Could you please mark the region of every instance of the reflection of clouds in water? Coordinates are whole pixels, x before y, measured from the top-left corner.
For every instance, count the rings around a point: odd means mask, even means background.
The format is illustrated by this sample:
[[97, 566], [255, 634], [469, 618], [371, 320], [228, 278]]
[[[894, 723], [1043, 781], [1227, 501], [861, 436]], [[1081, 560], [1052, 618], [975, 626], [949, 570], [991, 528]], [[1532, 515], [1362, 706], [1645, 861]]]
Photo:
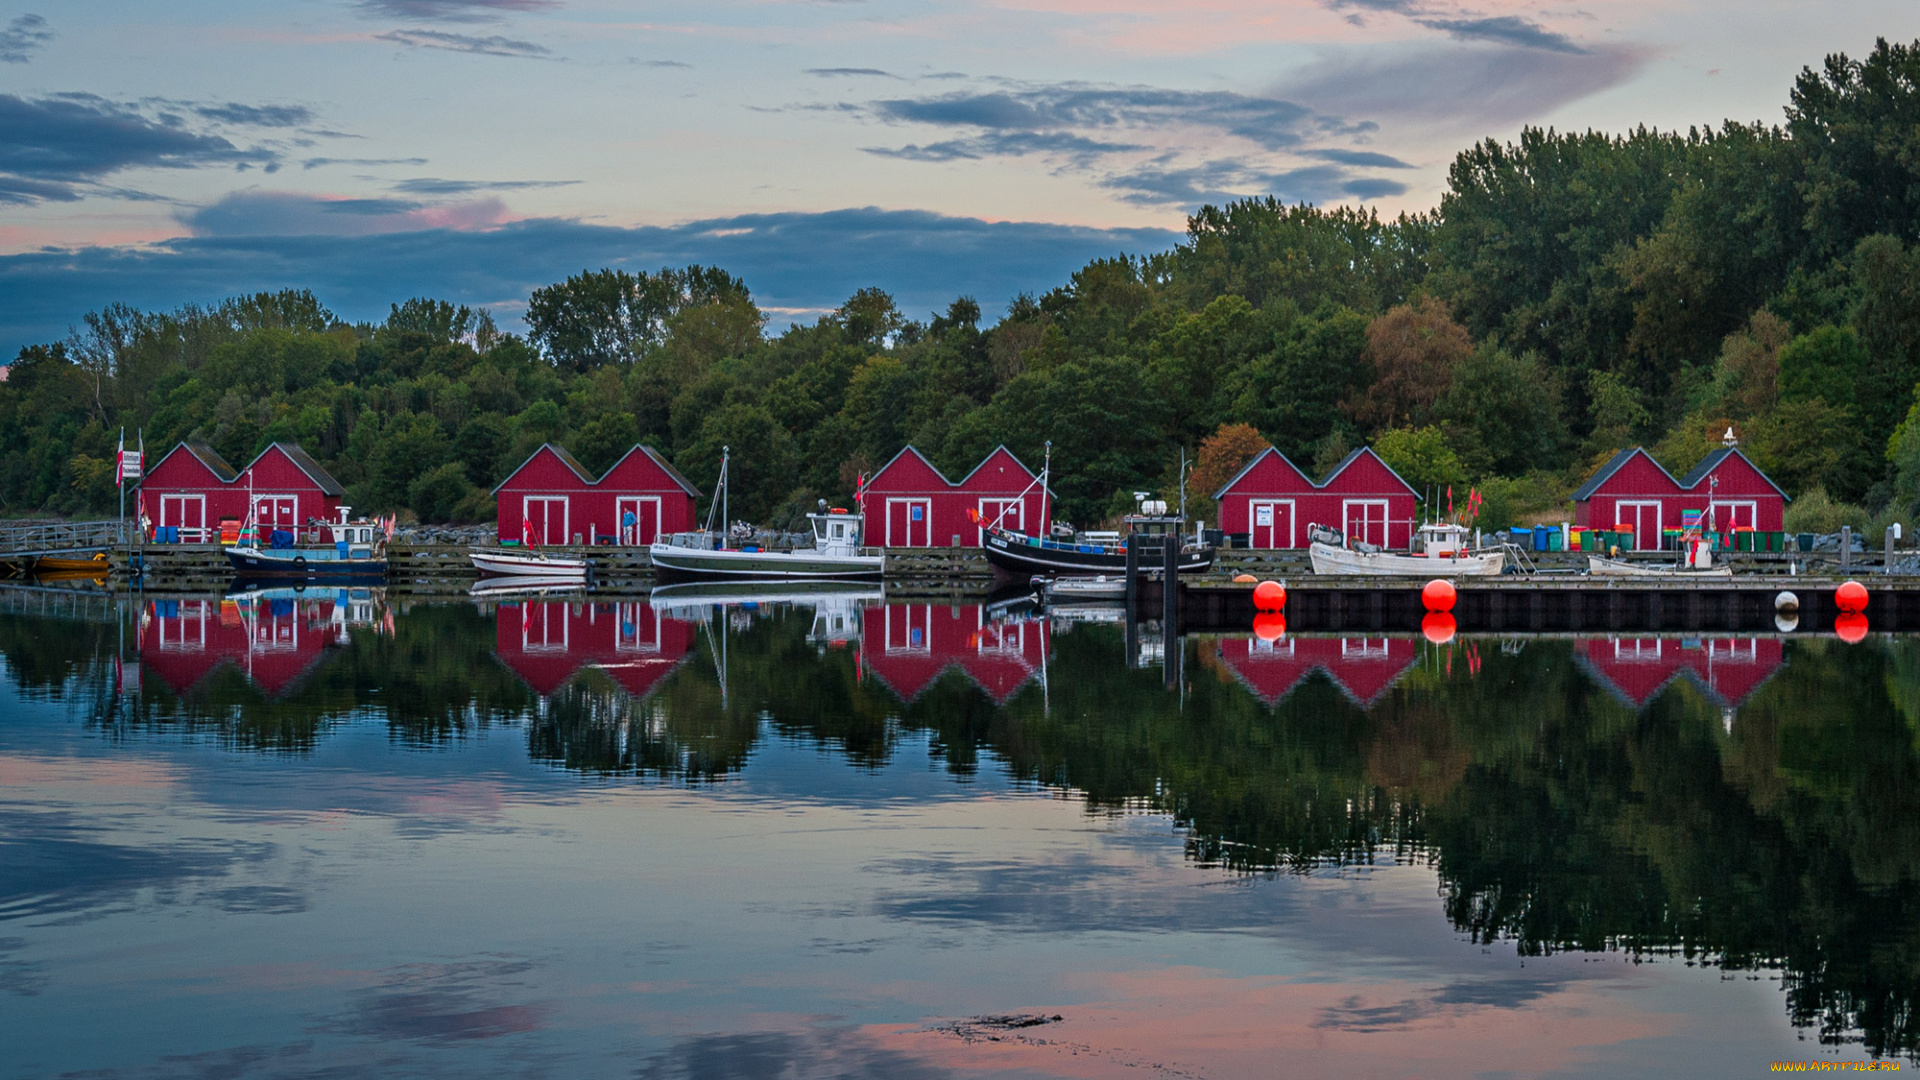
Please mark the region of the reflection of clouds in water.
[[1415, 1023], [1437, 1015], [1455, 1016], [1480, 1008], [1519, 1009], [1563, 988], [1567, 980], [1543, 978], [1526, 972], [1515, 972], [1504, 977], [1468, 979], [1449, 983], [1428, 996], [1383, 1003], [1370, 1003], [1361, 995], [1349, 996], [1337, 1004], [1322, 1009], [1311, 1025], [1316, 1028], [1336, 1028], [1359, 1033], [1378, 1032]]
[[881, 1047], [869, 1035], [855, 1030], [825, 1028], [805, 1031], [702, 1035], [685, 1039], [651, 1058], [635, 1075], [641, 1080], [816, 1080], [937, 1080], [954, 1075], [950, 1070], [934, 1066], [917, 1057]]
[[235, 841], [193, 841], [135, 847], [91, 839], [103, 830], [75, 823], [65, 814], [0, 811], [0, 902], [0, 920], [54, 917], [79, 918], [132, 906], [143, 891], [152, 890], [156, 902], [178, 902], [178, 890], [196, 880], [226, 876], [243, 865], [265, 862], [275, 851], [273, 844]]
[[390, 971], [379, 986], [360, 992], [356, 1005], [331, 1020], [326, 1028], [333, 1033], [385, 1039], [404, 1039], [435, 1043], [456, 1043], [538, 1031], [543, 1027], [548, 1008], [540, 1004], [492, 1004], [485, 999], [513, 987], [525, 987], [517, 977], [534, 969], [532, 961], [492, 958], [464, 963], [407, 965]]
[[889, 918], [955, 924], [979, 924], [998, 929], [1062, 933], [1097, 931], [1162, 931], [1173, 925], [1188, 930], [1234, 930], [1268, 926], [1296, 911], [1299, 905], [1292, 890], [1253, 888], [1207, 888], [1213, 882], [1182, 879], [1177, 866], [1163, 879], [1160, 867], [1108, 860], [1087, 852], [1070, 852], [1045, 863], [1019, 863], [939, 855], [868, 863], [867, 870], [925, 882], [920, 888], [905, 884], [875, 892], [875, 913]]
[[48, 980], [42, 963], [11, 959], [10, 954], [23, 949], [27, 944], [24, 938], [0, 938], [0, 993], [26, 997], [35, 996], [44, 988]]

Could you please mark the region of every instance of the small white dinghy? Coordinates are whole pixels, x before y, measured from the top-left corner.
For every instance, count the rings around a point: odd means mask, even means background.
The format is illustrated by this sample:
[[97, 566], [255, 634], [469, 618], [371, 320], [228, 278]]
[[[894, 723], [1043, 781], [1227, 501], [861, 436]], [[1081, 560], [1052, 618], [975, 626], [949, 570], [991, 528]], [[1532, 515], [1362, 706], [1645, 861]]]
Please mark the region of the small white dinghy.
[[1338, 536], [1333, 531], [1315, 528], [1310, 545], [1310, 556], [1314, 572], [1323, 575], [1450, 577], [1461, 576], [1498, 576], [1505, 570], [1506, 554], [1502, 549], [1469, 553], [1466, 544], [1467, 528], [1457, 524], [1433, 523], [1419, 527], [1424, 549], [1422, 555], [1399, 554], [1350, 545], [1344, 546], [1321, 539], [1319, 535]]
[[1701, 539], [1689, 537], [1682, 542], [1686, 544], [1683, 560], [1676, 564], [1653, 564], [1632, 562], [1595, 555], [1589, 557], [1589, 573], [1594, 576], [1615, 577], [1695, 578], [1729, 579], [1734, 576], [1731, 566], [1714, 566], [1711, 544]]
[[1050, 604], [1121, 599], [1126, 596], [1126, 583], [1123, 575], [1061, 576], [1045, 582], [1042, 588], [1044, 599]]
[[509, 576], [584, 583], [590, 566], [585, 558], [548, 555], [537, 550], [504, 549], [477, 549], [470, 553], [472, 563], [483, 576]]

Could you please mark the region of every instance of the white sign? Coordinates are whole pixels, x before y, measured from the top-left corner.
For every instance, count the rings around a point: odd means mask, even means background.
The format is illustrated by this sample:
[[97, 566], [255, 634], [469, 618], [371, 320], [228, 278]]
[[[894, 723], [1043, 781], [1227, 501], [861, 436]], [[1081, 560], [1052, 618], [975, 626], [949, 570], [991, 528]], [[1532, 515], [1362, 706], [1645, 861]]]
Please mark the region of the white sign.
[[1269, 504], [1256, 507], [1256, 525], [1262, 527], [1271, 527], [1274, 523], [1273, 507]]

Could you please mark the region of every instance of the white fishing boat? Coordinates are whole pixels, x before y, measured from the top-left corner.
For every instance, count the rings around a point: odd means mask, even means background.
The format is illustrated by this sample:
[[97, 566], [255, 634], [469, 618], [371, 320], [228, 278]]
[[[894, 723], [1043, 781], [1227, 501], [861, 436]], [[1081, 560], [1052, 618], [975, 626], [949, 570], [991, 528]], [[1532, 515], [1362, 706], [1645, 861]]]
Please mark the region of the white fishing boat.
[[1694, 568], [1669, 564], [1658, 564], [1636, 563], [1594, 555], [1589, 557], [1589, 571], [1592, 576], [1618, 577], [1712, 579], [1728, 579], [1734, 576], [1732, 569], [1726, 566]]
[[1423, 550], [1418, 554], [1390, 553], [1367, 544], [1345, 543], [1336, 531], [1315, 526], [1310, 529], [1310, 559], [1316, 575], [1453, 577], [1462, 576], [1497, 576], [1504, 572], [1508, 555], [1503, 549], [1469, 549], [1466, 526], [1449, 523], [1431, 523], [1419, 527]]
[[814, 546], [811, 550], [765, 550], [754, 546], [726, 547], [712, 527], [714, 510], [726, 520], [728, 453], [723, 447], [723, 463], [706, 530], [672, 535], [668, 540], [652, 544], [649, 550], [656, 581], [784, 580], [881, 580], [884, 569], [884, 555], [865, 552], [860, 547], [863, 514], [830, 507], [821, 499], [818, 512], [807, 515], [813, 530]]
[[514, 574], [501, 574], [482, 578], [470, 588], [470, 596], [504, 598], [584, 593], [586, 586], [584, 578], [549, 577]]
[[483, 576], [533, 577], [574, 582], [585, 582], [589, 568], [588, 560], [581, 557], [557, 556], [526, 548], [500, 548], [496, 549], [476, 549], [470, 552], [471, 562]]

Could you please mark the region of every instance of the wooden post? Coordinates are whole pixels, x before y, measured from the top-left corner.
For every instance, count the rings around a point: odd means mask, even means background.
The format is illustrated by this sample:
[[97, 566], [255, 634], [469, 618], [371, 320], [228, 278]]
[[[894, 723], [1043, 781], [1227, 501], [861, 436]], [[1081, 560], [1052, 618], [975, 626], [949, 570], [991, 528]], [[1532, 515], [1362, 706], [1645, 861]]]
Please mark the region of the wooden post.
[[1176, 686], [1178, 665], [1182, 650], [1181, 639], [1178, 633], [1178, 563], [1181, 539], [1177, 533], [1170, 533], [1165, 538], [1163, 547], [1162, 604], [1163, 678], [1168, 687]]
[[1840, 532], [1840, 566], [1843, 571], [1850, 569], [1851, 565], [1851, 551], [1852, 531], [1850, 526], [1842, 525]]

